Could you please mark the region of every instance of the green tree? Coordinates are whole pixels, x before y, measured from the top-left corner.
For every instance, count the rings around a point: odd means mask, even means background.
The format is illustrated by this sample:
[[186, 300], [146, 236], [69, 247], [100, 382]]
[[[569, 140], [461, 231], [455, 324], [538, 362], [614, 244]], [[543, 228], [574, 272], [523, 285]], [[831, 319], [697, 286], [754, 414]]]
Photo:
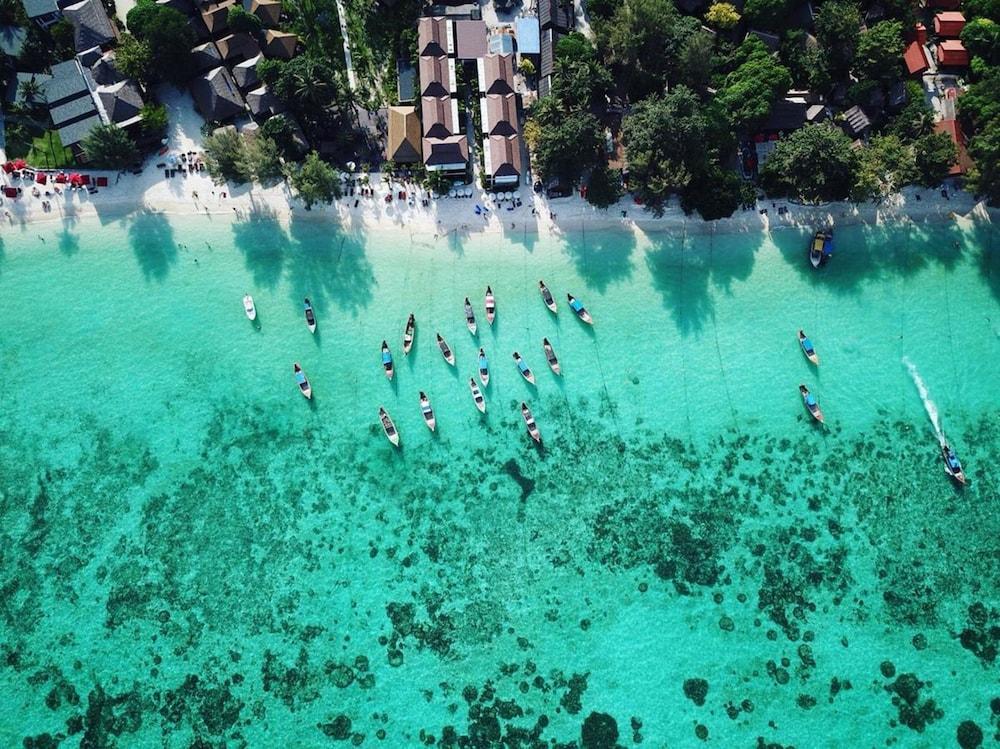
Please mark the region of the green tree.
[[63, 18], [51, 26], [48, 30], [55, 48], [57, 54], [61, 60], [70, 59], [75, 53], [75, 30], [73, 25], [67, 20]]
[[164, 5], [159, 5], [153, 0], [138, 0], [136, 5], [127, 13], [127, 25], [132, 34], [138, 39], [147, 43], [152, 55], [151, 69], [159, 79], [178, 84], [185, 83], [191, 76], [191, 64], [190, 51], [196, 42], [194, 32], [188, 24], [188, 19], [180, 12]]
[[608, 59], [615, 65], [626, 87], [634, 99], [655, 91], [661, 91], [666, 83], [674, 83], [677, 79], [679, 55], [687, 38], [700, 31], [700, 25], [697, 19], [679, 14], [671, 0], [624, 0], [613, 16], [602, 29], [602, 46], [606, 51]]
[[899, 191], [903, 186], [916, 180], [917, 172], [913, 148], [894, 135], [874, 137], [868, 145], [860, 150], [850, 198], [856, 202], [879, 201]]
[[555, 180], [568, 185], [578, 184], [583, 173], [601, 163], [600, 150], [604, 140], [597, 120], [590, 112], [580, 111], [566, 112], [552, 95], [537, 101], [529, 120], [532, 124], [525, 142], [534, 142], [532, 161], [535, 171], [548, 181]]
[[247, 33], [255, 37], [259, 35], [262, 29], [262, 22], [256, 15], [245, 10], [241, 4], [230, 6], [227, 16], [229, 30], [233, 33]]
[[933, 187], [941, 184], [948, 176], [950, 170], [957, 160], [957, 151], [954, 143], [949, 135], [945, 133], [929, 133], [916, 140], [913, 145], [915, 157], [915, 164], [916, 174], [913, 180], [926, 187]]
[[680, 84], [664, 96], [654, 96], [637, 103], [623, 121], [622, 135], [630, 168], [630, 181], [636, 194], [655, 211], [660, 210], [664, 201], [672, 194], [683, 191], [695, 176], [707, 172], [718, 159], [718, 154], [732, 145], [728, 131], [715, 111], [703, 104], [691, 89]]
[[994, 123], [1000, 123], [1000, 68], [990, 68], [982, 79], [971, 84], [963, 95], [958, 98], [958, 109], [963, 122], [967, 125], [970, 132], [986, 130]]
[[966, 177], [967, 186], [978, 194], [984, 194], [992, 206], [1000, 205], [1000, 127], [993, 125], [974, 136], [969, 143], [969, 153], [974, 160], [975, 164]]
[[251, 181], [254, 174], [250, 167], [245, 139], [233, 129], [225, 128], [208, 136], [202, 143], [205, 154], [205, 163], [212, 180], [218, 184], [229, 182], [241, 184]]
[[775, 149], [760, 170], [761, 181], [768, 193], [777, 196], [788, 196], [811, 202], [839, 200], [848, 196], [854, 183], [854, 174], [857, 163], [857, 155], [850, 139], [839, 129], [830, 124], [809, 124], [780, 140]]
[[705, 170], [694, 174], [691, 180], [681, 193], [680, 200], [682, 209], [687, 213], [697, 211], [702, 218], [707, 221], [730, 217], [739, 207], [752, 205], [756, 200], [754, 188], [733, 171], [713, 163]]
[[44, 90], [42, 86], [34, 76], [21, 81], [18, 87], [18, 92], [21, 98], [28, 109], [33, 108], [44, 100]]
[[588, 184], [586, 198], [588, 202], [600, 208], [605, 208], [617, 202], [622, 195], [621, 178], [620, 171], [610, 169], [607, 165], [602, 163], [593, 169]]
[[693, 34], [686, 39], [682, 47], [679, 60], [679, 78], [687, 85], [699, 91], [703, 91], [708, 87], [717, 63], [717, 59], [714, 49], [714, 39], [712, 34], [707, 32]]
[[586, 0], [586, 9], [591, 22], [603, 22], [613, 17], [617, 9], [621, 3], [620, 0]]
[[243, 157], [244, 161], [242, 171], [250, 175], [252, 179], [262, 184], [272, 183], [282, 179], [284, 175], [283, 166], [281, 162], [281, 152], [277, 144], [271, 139], [259, 135], [245, 145]]
[[869, 79], [888, 84], [900, 78], [902, 71], [901, 63], [904, 46], [901, 23], [897, 21], [882, 21], [863, 32], [858, 40], [853, 69], [856, 76], [860, 79]]
[[888, 125], [887, 132], [897, 136], [906, 142], [910, 142], [930, 132], [935, 118], [933, 108], [927, 103], [921, 84], [915, 81], [906, 81], [907, 102], [903, 108]]
[[292, 111], [308, 119], [317, 120], [327, 109], [347, 105], [350, 101], [350, 93], [340, 74], [325, 61], [311, 54], [307, 53], [272, 67], [265, 66], [266, 79], [273, 79], [273, 91]]
[[299, 167], [291, 171], [290, 177], [292, 185], [304, 202], [307, 209], [319, 202], [330, 203], [340, 196], [340, 186], [338, 176], [334, 169], [320, 158], [317, 152], [311, 151]]
[[529, 79], [536, 75], [537, 71], [535, 65], [529, 57], [522, 57], [518, 65], [520, 72], [524, 77]]
[[1000, 23], [1000, 0], [966, 0], [963, 4], [965, 16], [970, 19], [981, 18], [987, 18]]
[[125, 131], [112, 124], [95, 126], [84, 138], [81, 144], [86, 160], [97, 168], [116, 170], [123, 170], [133, 165], [138, 159], [138, 153], [134, 142]]
[[815, 26], [817, 38], [827, 55], [831, 70], [835, 72], [842, 72], [849, 69], [854, 58], [862, 21], [860, 10], [853, 0], [829, 0], [820, 6], [815, 19]]
[[162, 137], [166, 132], [169, 120], [167, 110], [164, 105], [152, 102], [148, 102], [141, 107], [140, 114], [143, 130], [151, 136]]
[[153, 79], [154, 57], [148, 42], [139, 40], [130, 34], [123, 34], [118, 46], [115, 51], [115, 64], [120, 73], [126, 78], [130, 78], [145, 84], [149, 83]]
[[714, 28], [725, 30], [730, 30], [736, 26], [740, 21], [741, 17], [735, 6], [727, 2], [716, 2], [711, 5], [705, 15], [705, 20], [706, 24]]
[[296, 140], [294, 127], [287, 117], [279, 115], [266, 120], [260, 129], [260, 135], [273, 141], [285, 157], [295, 159], [301, 156], [301, 146]]
[[786, 32], [781, 42], [779, 57], [788, 69], [792, 77], [794, 87], [807, 89], [816, 92], [828, 91], [832, 82], [826, 52], [820, 47], [802, 30], [794, 29]]
[[963, 29], [960, 36], [962, 42], [970, 54], [979, 57], [991, 65], [1000, 64], [1000, 24], [988, 18], [977, 18], [967, 23]]
[[724, 86], [717, 96], [717, 101], [726, 112], [732, 127], [738, 130], [752, 130], [762, 124], [769, 116], [773, 103], [787, 92], [793, 82], [787, 69], [778, 63], [763, 43], [757, 37], [749, 36], [743, 43], [737, 53], [737, 58], [742, 60], [738, 67], [726, 77]]
[[743, 12], [756, 28], [771, 30], [779, 30], [787, 24], [787, 17], [790, 10], [790, 0], [747, 0]]

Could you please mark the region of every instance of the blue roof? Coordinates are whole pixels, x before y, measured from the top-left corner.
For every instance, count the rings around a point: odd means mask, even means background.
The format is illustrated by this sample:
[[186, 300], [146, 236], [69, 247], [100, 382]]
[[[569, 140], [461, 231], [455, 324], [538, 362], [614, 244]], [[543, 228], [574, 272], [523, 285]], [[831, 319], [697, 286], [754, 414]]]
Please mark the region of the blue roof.
[[518, 18], [515, 23], [515, 26], [518, 49], [521, 54], [540, 54], [540, 39], [539, 22], [537, 17]]

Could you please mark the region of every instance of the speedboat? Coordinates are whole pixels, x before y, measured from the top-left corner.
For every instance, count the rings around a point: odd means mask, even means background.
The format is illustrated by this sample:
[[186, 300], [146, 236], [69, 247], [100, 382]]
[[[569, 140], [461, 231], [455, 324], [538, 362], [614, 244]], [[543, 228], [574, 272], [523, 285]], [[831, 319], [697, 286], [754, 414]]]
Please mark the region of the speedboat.
[[494, 295], [490, 286], [488, 285], [486, 289], [485, 302], [486, 317], [489, 324], [492, 325], [496, 314], [496, 308]]
[[810, 414], [820, 423], [824, 423], [824, 415], [818, 404], [819, 403], [804, 384], [800, 384], [799, 389], [801, 396], [806, 407]]
[[479, 377], [484, 387], [489, 384], [490, 376], [488, 361], [483, 348], [481, 347], [478, 354]]
[[386, 376], [390, 381], [393, 379], [394, 369], [393, 359], [387, 342], [383, 339], [381, 347], [381, 357], [382, 363]]
[[962, 486], [966, 485], [967, 480], [960, 462], [955, 453], [946, 441], [943, 441], [941, 445], [941, 451], [946, 473], [954, 480]]
[[485, 414], [486, 410], [486, 405], [484, 397], [474, 378], [470, 378], [469, 383], [472, 396], [476, 406], [480, 412]]
[[409, 316], [405, 327], [403, 341], [403, 348], [404, 356], [410, 352], [413, 344], [415, 332], [415, 318], [412, 312]]
[[569, 305], [579, 318], [579, 319], [588, 324], [593, 325], [593, 321], [591, 317], [580, 301], [575, 298], [572, 294], [567, 294]]
[[554, 374], [559, 375], [561, 374], [561, 369], [556, 355], [553, 348], [547, 338], [543, 338], [543, 346], [546, 358], [549, 365]]
[[307, 399], [311, 399], [312, 391], [311, 386], [304, 372], [298, 363], [294, 363], [293, 369], [296, 382], [302, 395]]
[[812, 266], [817, 268], [826, 263], [833, 251], [833, 234], [832, 230], [828, 231], [818, 230], [815, 234], [809, 249], [809, 259]]
[[249, 320], [254, 321], [257, 315], [253, 298], [250, 294], [246, 294], [243, 298], [243, 304], [246, 316]]
[[539, 280], [539, 287], [541, 295], [546, 306], [551, 312], [556, 313], [557, 309], [556, 303], [550, 291], [543, 281]]
[[304, 298], [304, 312], [307, 326], [311, 333], [315, 333], [316, 328], [317, 326], [313, 308], [309, 299], [310, 298]]
[[436, 427], [436, 421], [433, 410], [431, 406], [428, 398], [424, 392], [420, 390], [419, 397], [421, 411], [426, 424], [431, 431], [434, 432]]
[[455, 366], [455, 359], [452, 351], [443, 337], [438, 333], [436, 336], [439, 348], [444, 358], [451, 366]]
[[809, 361], [818, 366], [819, 364], [819, 358], [810, 339], [806, 336], [802, 330], [798, 330], [798, 340], [803, 351]]
[[521, 402], [521, 412], [529, 434], [536, 443], [541, 444], [542, 440], [540, 433], [531, 411], [525, 402]]
[[464, 310], [468, 329], [472, 335], [476, 335], [477, 331], [477, 326], [474, 313], [473, 308], [468, 297], [466, 297], [464, 301]]
[[398, 446], [400, 441], [399, 434], [391, 418], [387, 412], [383, 407], [379, 407], [379, 416], [382, 427], [387, 438], [394, 446]]
[[520, 372], [526, 381], [533, 385], [535, 384], [535, 379], [533, 374], [518, 352], [514, 351], [513, 354], [513, 358]]

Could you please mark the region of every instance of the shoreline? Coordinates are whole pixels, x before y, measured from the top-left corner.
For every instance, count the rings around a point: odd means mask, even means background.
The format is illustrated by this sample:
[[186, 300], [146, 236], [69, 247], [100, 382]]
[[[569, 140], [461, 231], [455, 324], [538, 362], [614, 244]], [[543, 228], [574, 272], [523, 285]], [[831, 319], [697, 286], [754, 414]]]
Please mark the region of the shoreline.
[[[491, 206], [484, 191], [476, 189], [472, 198], [439, 198], [423, 208], [418, 199], [413, 207], [397, 199], [385, 203], [390, 186], [372, 174], [373, 197], [341, 197], [331, 205], [319, 204], [308, 211], [293, 197], [287, 184], [235, 188], [215, 185], [205, 173], [159, 180], [149, 167], [138, 175], [121, 175], [93, 172], [108, 177], [111, 185], [92, 195], [82, 191], [34, 197], [26, 183], [21, 199], [3, 199], [5, 217], [10, 229], [61, 222], [71, 225], [92, 218], [102, 222], [127, 219], [129, 215], [150, 211], [176, 217], [203, 215], [244, 220], [274, 219], [286, 225], [293, 219], [329, 220], [347, 231], [361, 233], [403, 231], [439, 237], [457, 233], [464, 235], [569, 235], [589, 231], [629, 231], [636, 233], [676, 232], [693, 235], [766, 233], [785, 228], [813, 230], [816, 226], [880, 225], [894, 223], [939, 223], [951, 220], [992, 222], [1000, 213], [962, 191], [948, 191], [947, 198], [935, 190], [908, 188], [879, 205], [858, 205], [846, 202], [807, 206], [787, 201], [762, 201], [754, 210], [743, 210], [726, 219], [705, 221], [696, 214], [687, 217], [673, 201], [659, 218], [625, 198], [607, 209], [597, 209], [578, 195], [551, 201], [524, 189], [520, 190], [522, 205], [510, 211], [502, 204], [483, 217], [475, 214], [475, 206]], [[392, 194], [401, 190], [425, 197], [425, 190], [393, 183]], [[50, 200], [51, 210], [43, 211], [42, 200]]]

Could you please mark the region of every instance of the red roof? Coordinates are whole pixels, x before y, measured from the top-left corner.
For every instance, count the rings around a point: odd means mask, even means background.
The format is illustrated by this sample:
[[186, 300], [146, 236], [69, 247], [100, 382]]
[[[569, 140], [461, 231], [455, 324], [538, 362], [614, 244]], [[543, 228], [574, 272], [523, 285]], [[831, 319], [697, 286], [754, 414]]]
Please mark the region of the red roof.
[[926, 54], [922, 45], [917, 42], [911, 42], [906, 48], [904, 54], [904, 59], [909, 75], [920, 75], [929, 68], [929, 64]]
[[949, 11], [936, 14], [934, 20], [934, 25], [935, 33], [940, 36], [957, 38], [960, 34], [965, 24], [965, 20], [964, 16], [961, 12], [953, 11]]
[[941, 41], [938, 45], [936, 54], [939, 65], [946, 66], [956, 66], [961, 67], [968, 66], [969, 62], [969, 55], [961, 41], [952, 39], [947, 39]]
[[966, 150], [965, 137], [958, 120], [951, 119], [936, 122], [933, 127], [934, 132], [938, 133], [942, 132], [947, 133], [956, 146], [957, 154], [957, 161], [952, 166], [949, 172], [949, 176], [958, 176], [966, 173], [973, 163]]

